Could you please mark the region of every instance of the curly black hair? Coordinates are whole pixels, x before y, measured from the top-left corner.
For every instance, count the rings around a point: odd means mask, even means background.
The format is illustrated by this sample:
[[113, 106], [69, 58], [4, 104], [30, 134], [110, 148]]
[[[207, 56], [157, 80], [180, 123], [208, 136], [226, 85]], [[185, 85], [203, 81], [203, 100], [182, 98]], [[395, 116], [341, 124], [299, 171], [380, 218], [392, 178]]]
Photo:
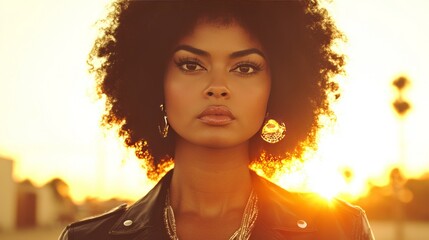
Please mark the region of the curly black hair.
[[175, 133], [171, 129], [168, 137], [164, 140], [159, 133], [158, 126], [162, 118], [159, 106], [164, 101], [163, 80], [167, 63], [178, 40], [190, 32], [200, 18], [220, 24], [228, 25], [234, 20], [260, 41], [268, 59], [272, 81], [271, 91], [267, 109], [271, 117], [286, 123], [287, 131], [285, 140], [275, 144], [267, 144], [256, 134], [250, 141], [250, 156], [252, 161], [259, 161], [263, 155], [268, 164], [281, 162], [282, 158], [301, 157], [304, 147], [316, 148], [316, 134], [321, 127], [318, 120], [320, 115], [333, 116], [330, 106], [331, 96], [338, 97], [338, 84], [332, 80], [333, 76], [343, 72], [344, 56], [332, 49], [334, 42], [343, 38], [325, 9], [321, 8], [316, 0], [239, 1], [229, 0], [209, 0], [153, 1], [119, 0], [113, 4], [109, 14], [89, 56], [88, 62], [97, 81], [98, 95], [106, 97], [106, 113], [103, 118], [104, 126], [119, 126], [118, 135], [123, 138], [126, 146], [135, 148], [136, 156], [144, 160], [150, 178], [157, 178], [165, 160], [174, 158]]

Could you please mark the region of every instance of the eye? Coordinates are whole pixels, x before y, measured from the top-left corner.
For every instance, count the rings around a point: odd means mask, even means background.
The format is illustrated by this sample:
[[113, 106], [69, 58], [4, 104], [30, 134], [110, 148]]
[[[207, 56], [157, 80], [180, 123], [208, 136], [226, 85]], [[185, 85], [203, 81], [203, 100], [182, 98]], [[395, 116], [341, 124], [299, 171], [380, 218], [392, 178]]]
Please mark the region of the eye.
[[255, 68], [254, 70], [253, 66], [247, 65], [244, 65], [240, 66], [235, 69], [234, 70], [241, 73], [245, 73], [247, 74], [255, 72]]
[[234, 72], [245, 75], [249, 75], [254, 74], [262, 70], [262, 68], [259, 64], [248, 62], [244, 62], [246, 63], [240, 63], [234, 66], [231, 72]]
[[201, 62], [197, 59], [191, 59], [188, 58], [184, 59], [179, 59], [179, 60], [175, 62], [177, 67], [181, 70], [185, 72], [196, 72], [205, 70], [207, 69], [203, 67]]
[[191, 62], [187, 62], [189, 63], [184, 63], [179, 66], [182, 70], [187, 71], [197, 71], [205, 69], [199, 65], [199, 64]]

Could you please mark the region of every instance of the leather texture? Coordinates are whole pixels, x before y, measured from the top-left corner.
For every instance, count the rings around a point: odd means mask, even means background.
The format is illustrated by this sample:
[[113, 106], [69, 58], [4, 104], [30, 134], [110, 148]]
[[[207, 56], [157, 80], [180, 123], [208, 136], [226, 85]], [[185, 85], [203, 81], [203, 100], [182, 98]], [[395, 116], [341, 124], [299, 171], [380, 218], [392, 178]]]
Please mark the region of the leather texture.
[[[324, 199], [315, 194], [289, 192], [252, 172], [253, 186], [258, 197], [259, 215], [250, 239], [255, 240], [365, 240], [373, 240], [374, 238], [364, 211], [360, 208], [337, 199], [329, 200]], [[128, 207], [124, 204], [102, 215], [80, 221], [66, 226], [59, 239], [60, 240], [168, 240], [163, 220], [163, 209], [167, 192], [173, 171], [169, 171], [145, 197]]]

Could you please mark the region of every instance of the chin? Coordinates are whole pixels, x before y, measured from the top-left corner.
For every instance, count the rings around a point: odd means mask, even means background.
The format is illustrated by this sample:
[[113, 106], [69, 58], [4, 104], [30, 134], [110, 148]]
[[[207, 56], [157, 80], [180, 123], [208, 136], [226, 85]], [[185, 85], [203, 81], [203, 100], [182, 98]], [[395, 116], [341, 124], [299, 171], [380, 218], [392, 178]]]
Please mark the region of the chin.
[[208, 139], [200, 139], [194, 143], [194, 144], [209, 148], [218, 149], [235, 147], [243, 144], [247, 144], [248, 143], [248, 139], [234, 139], [230, 137], [212, 137]]

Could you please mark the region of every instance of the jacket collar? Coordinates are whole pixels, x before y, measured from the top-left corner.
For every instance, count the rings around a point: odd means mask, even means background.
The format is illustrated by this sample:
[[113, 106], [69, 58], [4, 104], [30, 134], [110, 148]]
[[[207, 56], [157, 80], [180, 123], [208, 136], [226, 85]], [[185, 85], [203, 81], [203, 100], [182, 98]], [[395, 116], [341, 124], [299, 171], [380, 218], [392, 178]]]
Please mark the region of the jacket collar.
[[254, 229], [251, 236], [251, 239], [284, 239], [285, 234], [302, 233], [309, 233], [317, 231], [314, 220], [318, 211], [315, 207], [316, 205], [311, 206], [309, 203], [314, 201], [315, 195], [288, 192], [282, 188], [263, 178], [252, 172], [253, 180], [253, 185], [259, 200], [259, 215]]
[[[163, 211], [167, 190], [170, 185], [173, 171], [169, 171], [144, 197], [129, 207], [123, 215], [118, 219], [109, 232], [109, 234], [114, 235], [133, 234], [141, 231], [149, 234], [162, 233], [163, 229], [162, 227]], [[147, 239], [157, 239], [148, 237]]]
[[[313, 220], [318, 210], [312, 207], [307, 203], [315, 201], [309, 201], [309, 195], [305, 195], [289, 192], [261, 177], [252, 171], [252, 176], [253, 186], [258, 197], [259, 213], [251, 239], [280, 239], [285, 232], [313, 232], [317, 230]], [[164, 236], [163, 211], [167, 190], [170, 185], [173, 171], [169, 171], [146, 196], [129, 207], [126, 211], [116, 222], [108, 233], [113, 235], [136, 234], [147, 236], [147, 239], [159, 239], [160, 236]]]

